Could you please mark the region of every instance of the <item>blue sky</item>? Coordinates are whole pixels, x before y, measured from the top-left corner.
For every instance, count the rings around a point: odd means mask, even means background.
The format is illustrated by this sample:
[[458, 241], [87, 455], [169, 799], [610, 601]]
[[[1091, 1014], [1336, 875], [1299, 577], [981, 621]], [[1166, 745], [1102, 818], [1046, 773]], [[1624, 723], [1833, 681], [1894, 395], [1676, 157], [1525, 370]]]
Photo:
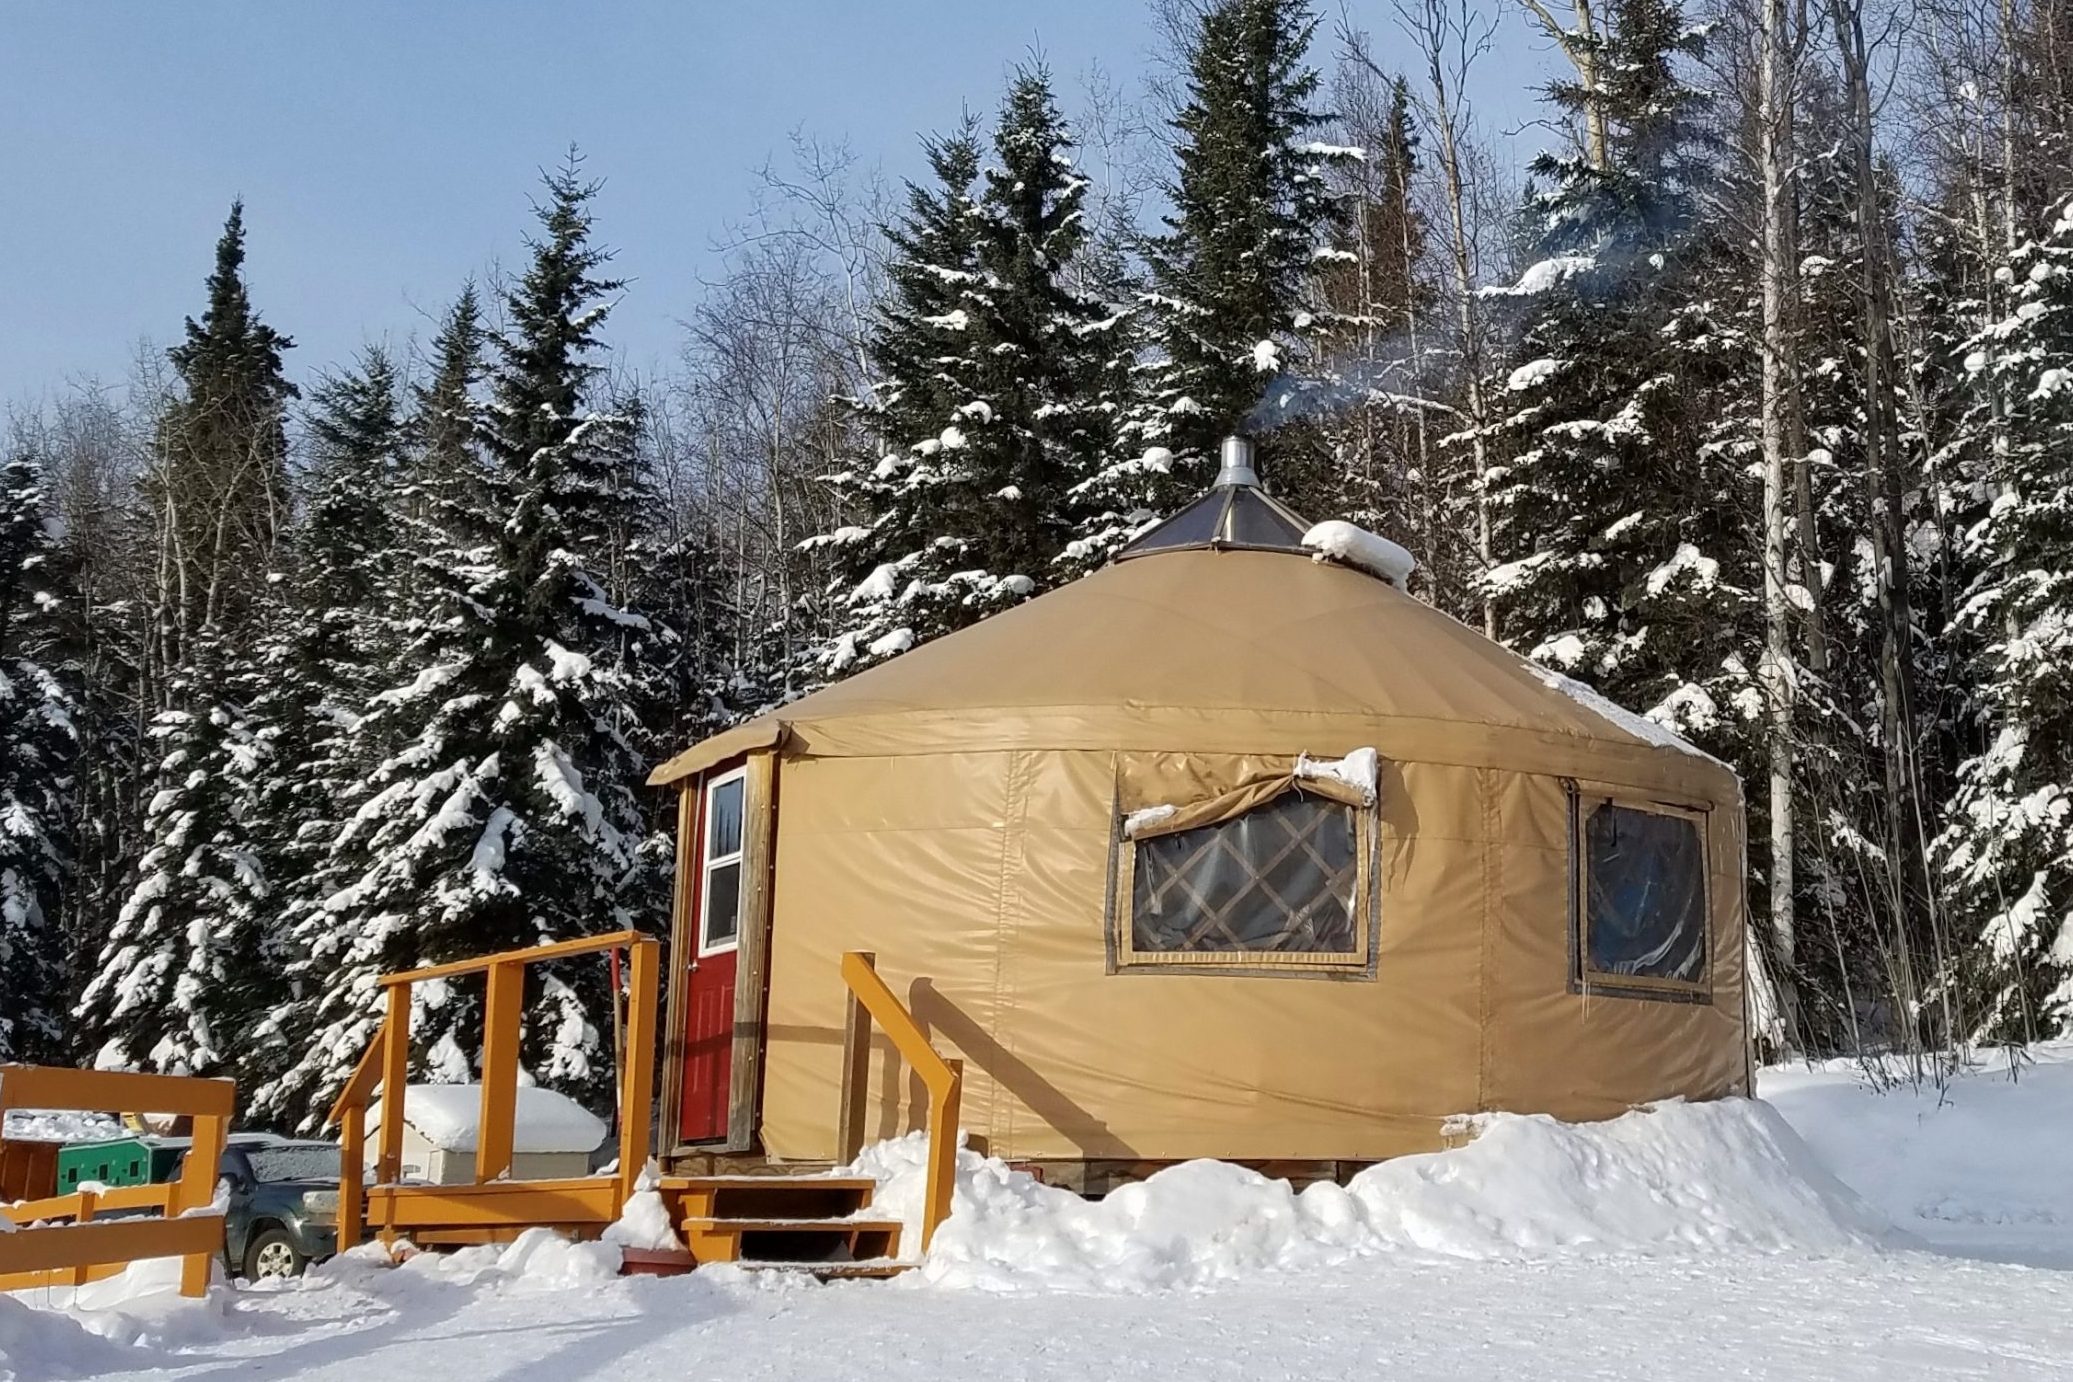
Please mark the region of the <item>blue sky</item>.
[[[643, 369], [671, 361], [702, 279], [718, 271], [714, 242], [749, 209], [754, 169], [799, 130], [845, 140], [893, 179], [916, 171], [916, 134], [950, 125], [964, 105], [990, 110], [1009, 66], [1040, 49], [1067, 92], [1093, 61], [1137, 87], [1154, 37], [1138, 0], [325, 0], [315, 3], [208, 0], [0, 0], [0, 355], [0, 400], [28, 399], [86, 374], [117, 380], [140, 339], [166, 344], [199, 303], [212, 245], [232, 196], [246, 198], [253, 294], [266, 318], [298, 340], [290, 368], [298, 378], [345, 359], [366, 340], [401, 342], [439, 310], [465, 277], [519, 256], [536, 172], [575, 140], [605, 183], [599, 229], [632, 285], [607, 332], [626, 360]], [[1499, 136], [1530, 118], [1549, 63], [1544, 46], [1508, 16], [1499, 50], [1480, 73], [1481, 114]], [[1346, 0], [1348, 14], [1391, 44], [1385, 0]], [[1543, 136], [1530, 129], [1518, 138], [1521, 159]]]

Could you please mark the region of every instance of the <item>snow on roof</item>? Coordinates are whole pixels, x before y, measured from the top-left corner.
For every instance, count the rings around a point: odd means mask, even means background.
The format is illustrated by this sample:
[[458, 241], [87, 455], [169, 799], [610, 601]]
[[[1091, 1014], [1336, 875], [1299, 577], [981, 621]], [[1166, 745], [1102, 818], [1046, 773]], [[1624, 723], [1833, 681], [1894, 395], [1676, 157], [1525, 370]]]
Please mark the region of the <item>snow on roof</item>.
[[1628, 710], [1582, 683], [1540, 665], [1527, 663], [1527, 670], [1544, 684], [1568, 697], [1624, 731], [1652, 745], [1668, 748], [1713, 763], [1721, 762], [1655, 720]]
[[1311, 527], [1301, 540], [1304, 547], [1313, 551], [1317, 561], [1331, 560], [1366, 571], [1402, 590], [1418, 564], [1412, 554], [1396, 543], [1343, 520], [1327, 520]]
[[126, 1136], [127, 1131], [118, 1120], [106, 1114], [26, 1109], [7, 1110], [0, 1132], [7, 1140], [64, 1143], [101, 1141]]
[[[517, 1153], [591, 1152], [603, 1143], [607, 1129], [602, 1121], [572, 1100], [550, 1089], [523, 1085], [517, 1089], [513, 1151]], [[476, 1150], [482, 1087], [476, 1084], [413, 1084], [406, 1089], [405, 1123], [439, 1151], [462, 1153]]]

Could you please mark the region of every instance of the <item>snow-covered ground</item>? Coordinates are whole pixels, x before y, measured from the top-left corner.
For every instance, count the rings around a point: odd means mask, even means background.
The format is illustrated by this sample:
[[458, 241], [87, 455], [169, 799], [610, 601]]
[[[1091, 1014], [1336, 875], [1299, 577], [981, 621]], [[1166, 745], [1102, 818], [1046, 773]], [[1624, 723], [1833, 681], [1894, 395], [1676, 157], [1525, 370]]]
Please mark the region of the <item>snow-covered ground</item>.
[[[955, 1214], [925, 1269], [891, 1285], [778, 1283], [717, 1269], [674, 1280], [616, 1278], [609, 1248], [539, 1239], [388, 1268], [360, 1256], [283, 1288], [219, 1290], [208, 1302], [178, 1301], [162, 1266], [88, 1290], [0, 1296], [0, 1378], [377, 1378], [395, 1376], [499, 1379], [1026, 1378], [1730, 1378], [2073, 1377], [2073, 1044], [2046, 1051], [2013, 1081], [1993, 1066], [1937, 1089], [1875, 1091], [1852, 1066], [1766, 1072], [1764, 1105], [1667, 1106], [1586, 1130], [1537, 1119], [1491, 1118], [1465, 1150], [1377, 1167], [1344, 1190], [1320, 1186], [1300, 1195], [1230, 1168], [1197, 1163], [1090, 1206], [968, 1157]], [[893, 1144], [867, 1155], [889, 1179], [881, 1204], [898, 1213], [915, 1195], [912, 1149]]]

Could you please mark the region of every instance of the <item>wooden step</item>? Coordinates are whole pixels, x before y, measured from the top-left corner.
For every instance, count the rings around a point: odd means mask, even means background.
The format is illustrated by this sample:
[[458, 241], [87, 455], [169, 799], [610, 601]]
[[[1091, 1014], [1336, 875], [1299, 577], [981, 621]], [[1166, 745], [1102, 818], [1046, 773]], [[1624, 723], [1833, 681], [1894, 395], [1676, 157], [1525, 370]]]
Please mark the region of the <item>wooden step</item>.
[[865, 1218], [785, 1216], [731, 1217], [692, 1215], [681, 1220], [680, 1233], [687, 1249], [700, 1263], [757, 1261], [824, 1265], [893, 1258], [898, 1252], [902, 1225], [897, 1221]]
[[675, 1215], [687, 1219], [840, 1219], [870, 1206], [877, 1183], [868, 1177], [833, 1177], [725, 1176], [711, 1177], [664, 1178], [659, 1189]]

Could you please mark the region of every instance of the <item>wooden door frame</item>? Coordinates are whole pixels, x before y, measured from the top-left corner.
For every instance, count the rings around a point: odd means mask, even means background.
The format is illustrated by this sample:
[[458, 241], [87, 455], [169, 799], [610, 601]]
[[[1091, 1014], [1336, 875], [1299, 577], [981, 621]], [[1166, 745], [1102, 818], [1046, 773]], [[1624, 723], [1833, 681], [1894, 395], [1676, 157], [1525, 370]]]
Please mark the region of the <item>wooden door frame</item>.
[[[760, 750], [716, 764], [678, 782], [676, 876], [672, 911], [666, 1030], [661, 1074], [660, 1145], [669, 1147], [668, 1158], [715, 1152], [742, 1153], [754, 1150], [757, 1140], [763, 1065], [775, 833], [777, 758], [774, 750]], [[745, 768], [743, 806], [742, 910], [736, 952], [736, 982], [726, 1138], [687, 1144], [681, 1137], [689, 962], [697, 954], [699, 938], [691, 933], [695, 899], [703, 885], [702, 808], [709, 783]]]

